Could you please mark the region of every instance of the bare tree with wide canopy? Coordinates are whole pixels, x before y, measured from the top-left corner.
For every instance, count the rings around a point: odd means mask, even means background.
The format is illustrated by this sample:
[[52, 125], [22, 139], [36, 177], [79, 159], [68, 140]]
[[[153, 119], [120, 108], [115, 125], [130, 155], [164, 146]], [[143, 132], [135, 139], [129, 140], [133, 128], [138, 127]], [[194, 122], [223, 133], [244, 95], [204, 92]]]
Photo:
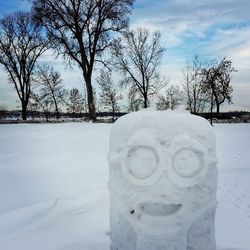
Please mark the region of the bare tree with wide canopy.
[[9, 81], [14, 84], [17, 93], [22, 107], [22, 119], [27, 120], [27, 108], [30, 98], [32, 77], [38, 58], [44, 53], [47, 48], [48, 42], [44, 35], [40, 26], [33, 23], [31, 15], [29, 13], [21, 12], [15, 12], [0, 19], [0, 64], [2, 64], [7, 72], [9, 77]]
[[87, 98], [90, 117], [93, 121], [96, 120], [96, 115], [93, 91], [92, 79], [92, 75], [96, 61], [106, 64], [101, 58], [101, 56], [106, 49], [112, 44], [113, 38], [112, 36], [114, 32], [119, 32], [128, 27], [128, 14], [130, 13], [134, 0], [49, 0], [33, 0], [33, 10], [37, 19], [42, 20], [44, 27], [46, 27], [48, 34], [52, 41], [52, 44], [59, 54], [63, 55], [68, 62], [74, 62], [81, 68], [86, 85], [87, 93]]
[[224, 58], [219, 62], [216, 60], [210, 61], [210, 62], [207, 67], [203, 68], [201, 73], [203, 76], [203, 85], [206, 91], [206, 92], [210, 94], [210, 105], [211, 113], [215, 105], [216, 109], [216, 113], [219, 114], [220, 112], [220, 107], [226, 100], [230, 105], [232, 102], [232, 95], [233, 89], [231, 85], [230, 86], [232, 75], [232, 73], [236, 72], [236, 70], [232, 65], [232, 61], [225, 58]]
[[47, 64], [44, 64], [39, 66], [36, 72], [34, 79], [35, 86], [34, 90], [34, 94], [37, 98], [35, 99], [39, 100], [39, 104], [44, 107], [44, 103], [46, 107], [52, 108], [52, 110], [56, 112], [56, 116], [58, 120], [60, 117], [60, 106], [62, 106], [67, 101], [65, 101], [67, 94], [67, 92], [64, 86], [63, 81], [59, 72], [58, 72], [51, 66]]
[[164, 50], [160, 43], [160, 38], [161, 36], [159, 32], [155, 32], [151, 35], [148, 29], [142, 28], [138, 28], [135, 30], [129, 30], [124, 33], [122, 38], [114, 47], [114, 51], [115, 65], [117, 69], [123, 73], [124, 79], [121, 83], [122, 87], [123, 86], [129, 87], [129, 100], [133, 107], [133, 103], [141, 103], [143, 108], [147, 108], [149, 105], [149, 97], [156, 94], [167, 82], [162, 82], [160, 79], [160, 75], [158, 71], [160, 61], [163, 55]]

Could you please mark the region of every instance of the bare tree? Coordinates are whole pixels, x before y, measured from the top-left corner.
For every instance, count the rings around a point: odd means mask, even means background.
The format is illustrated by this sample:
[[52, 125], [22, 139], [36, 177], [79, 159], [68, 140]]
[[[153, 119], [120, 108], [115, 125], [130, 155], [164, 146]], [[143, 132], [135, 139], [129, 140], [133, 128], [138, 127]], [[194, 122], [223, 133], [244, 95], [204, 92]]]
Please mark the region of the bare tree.
[[85, 110], [84, 111], [85, 104], [85, 100], [80, 92], [77, 88], [74, 88], [70, 91], [67, 104], [67, 111], [73, 114], [73, 116], [77, 113], [84, 112]]
[[0, 121], [2, 119], [6, 119], [7, 117], [8, 109], [8, 105], [4, 103], [0, 103]]
[[56, 113], [57, 119], [59, 119], [59, 117], [60, 105], [65, 103], [67, 92], [63, 84], [60, 73], [56, 72], [53, 67], [46, 64], [43, 65], [39, 66], [39, 67], [36, 73], [36, 77], [34, 79], [37, 85], [36, 91], [38, 91], [38, 98], [40, 103], [45, 103], [47, 108], [49, 105], [52, 109], [53, 108]]
[[3, 103], [1, 104], [0, 102], [0, 111], [8, 111], [8, 105]]
[[149, 106], [149, 97], [156, 94], [164, 85], [160, 79], [160, 76], [158, 71], [158, 67], [164, 51], [160, 44], [160, 38], [161, 36], [159, 32], [154, 32], [151, 37], [149, 30], [143, 28], [139, 28], [135, 30], [129, 30], [123, 33], [122, 41], [116, 43], [114, 47], [114, 51], [115, 65], [117, 69], [123, 73], [124, 79], [121, 84], [123, 86], [129, 86], [129, 99], [131, 104], [142, 104], [145, 109]]
[[209, 65], [206, 67], [202, 69], [203, 83], [205, 89], [208, 94], [210, 93], [210, 109], [212, 113], [212, 111], [214, 106], [216, 106], [216, 113], [219, 114], [220, 110], [220, 105], [226, 101], [228, 101], [229, 104], [232, 103], [232, 95], [233, 89], [231, 85], [230, 85], [232, 73], [236, 71], [234, 67], [232, 67], [232, 61], [230, 60], [226, 60], [226, 58], [223, 59], [223, 60], [219, 62], [215, 60], [211, 61]]
[[185, 68], [183, 72], [184, 76], [183, 91], [184, 89], [184, 97], [188, 107], [189, 111], [194, 114], [202, 113], [205, 109], [206, 108], [208, 103], [209, 103], [209, 96], [205, 90], [204, 91], [203, 82], [203, 76], [201, 72], [204, 66], [204, 62], [203, 64], [199, 59], [196, 55], [191, 63], [187, 63]]
[[118, 89], [115, 86], [113, 82], [112, 77], [110, 72], [104, 71], [102, 70], [99, 77], [98, 76], [97, 81], [99, 84], [101, 92], [100, 95], [100, 101], [103, 106], [108, 109], [108, 111], [112, 113], [112, 121], [116, 120], [115, 119], [115, 112], [121, 111], [120, 110], [120, 106], [119, 108], [118, 102], [121, 98], [121, 94], [120, 96]]
[[164, 95], [159, 95], [158, 97], [158, 101], [156, 104], [158, 110], [165, 110], [169, 109], [173, 110], [177, 108], [181, 105], [182, 101], [182, 92], [178, 86], [175, 86], [173, 85], [168, 88], [167, 87], [166, 94]]
[[37, 20], [42, 19], [43, 23], [47, 30], [49, 36], [52, 40], [55, 48], [59, 54], [62, 54], [67, 61], [76, 63], [82, 71], [86, 85], [87, 93], [88, 106], [91, 120], [96, 120], [96, 116], [92, 83], [92, 73], [94, 69], [95, 62], [100, 62], [105, 63], [101, 58], [102, 53], [112, 44], [112, 33], [120, 31], [127, 27], [128, 23], [127, 15], [130, 13], [134, 0], [56, 0], [33, 0], [33, 9]]
[[35, 100], [32, 98], [32, 92], [31, 95], [27, 108], [27, 112], [28, 110], [29, 114], [32, 118], [33, 121], [34, 119], [36, 114], [39, 110], [40, 109], [40, 105], [36, 102], [32, 102]]
[[47, 123], [49, 119], [49, 114], [52, 110], [52, 108], [51, 104], [48, 99], [44, 99], [43, 96], [40, 95], [33, 92], [31, 92], [31, 96], [30, 100], [29, 105], [35, 106], [36, 105], [37, 110], [42, 109], [43, 113], [45, 116]]
[[31, 16], [29, 13], [19, 12], [14, 12], [14, 13], [6, 16], [0, 19], [0, 63], [3, 65], [9, 76], [9, 81], [14, 84], [17, 93], [22, 107], [22, 119], [27, 120], [27, 104], [28, 106], [31, 90], [31, 78], [35, 68], [38, 59], [47, 48], [47, 42], [40, 27], [32, 22]]
[[131, 97], [128, 100], [128, 106], [127, 108], [128, 112], [133, 112], [138, 111], [142, 108], [140, 107], [143, 107], [143, 101], [141, 99], [135, 98], [135, 96]]

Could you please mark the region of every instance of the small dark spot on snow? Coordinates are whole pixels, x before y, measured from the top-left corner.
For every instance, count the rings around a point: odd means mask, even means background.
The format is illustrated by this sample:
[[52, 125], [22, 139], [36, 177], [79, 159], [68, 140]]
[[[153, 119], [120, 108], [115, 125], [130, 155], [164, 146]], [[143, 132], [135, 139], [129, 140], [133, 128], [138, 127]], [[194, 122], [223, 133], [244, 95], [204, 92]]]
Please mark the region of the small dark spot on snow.
[[135, 214], [133, 213], [135, 212], [133, 208], [130, 212], [130, 214]]

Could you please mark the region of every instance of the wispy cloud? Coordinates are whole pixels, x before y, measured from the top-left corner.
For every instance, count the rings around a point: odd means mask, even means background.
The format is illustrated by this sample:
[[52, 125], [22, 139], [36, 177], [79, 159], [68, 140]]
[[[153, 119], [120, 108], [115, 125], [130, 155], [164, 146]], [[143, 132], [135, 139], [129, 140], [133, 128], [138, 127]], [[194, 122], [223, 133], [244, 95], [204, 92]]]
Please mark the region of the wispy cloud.
[[235, 89], [235, 105], [230, 108], [246, 108], [250, 110], [250, 77], [249, 73], [250, 69], [250, 18], [249, 14], [250, 6], [250, 1], [246, 0], [222, 0], [218, 1], [214, 0], [205, 0], [201, 1], [191, 0], [170, 0], [162, 1], [138, 0], [131, 22], [133, 27], [140, 26], [148, 27], [152, 31], [159, 30], [163, 36], [163, 43], [167, 49], [165, 57], [163, 60], [164, 64], [164, 72], [168, 72], [174, 82], [181, 82], [181, 70], [187, 60], [190, 60], [196, 53], [202, 58], [216, 58], [220, 59], [226, 57], [232, 60], [234, 66], [238, 71], [234, 76], [232, 82]]

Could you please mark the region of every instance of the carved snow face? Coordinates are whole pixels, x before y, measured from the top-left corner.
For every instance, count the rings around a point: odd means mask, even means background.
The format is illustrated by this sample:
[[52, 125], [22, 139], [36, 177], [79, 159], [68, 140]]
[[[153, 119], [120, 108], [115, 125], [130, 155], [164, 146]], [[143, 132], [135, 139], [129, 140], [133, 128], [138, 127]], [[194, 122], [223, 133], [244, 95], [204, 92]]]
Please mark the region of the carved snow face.
[[113, 141], [111, 137], [110, 166], [110, 178], [111, 198], [120, 212], [136, 230], [144, 231], [146, 225], [147, 229], [156, 233], [160, 227], [165, 228], [168, 224], [167, 231], [172, 224], [172, 230], [178, 230], [175, 228], [187, 227], [209, 206], [214, 206], [216, 201], [215, 194], [217, 179], [217, 174], [215, 160], [215, 151], [214, 138], [210, 127], [205, 120], [190, 115], [168, 112], [147, 112], [138, 112], [140, 119], [129, 119], [120, 121], [115, 128], [112, 136], [117, 136]]
[[121, 169], [123, 176], [136, 185], [152, 185], [161, 177], [164, 171], [168, 172], [169, 179], [181, 187], [188, 187], [193, 186], [198, 183], [204, 176], [206, 174], [209, 161], [207, 152], [200, 142], [184, 134], [178, 135], [173, 138], [172, 142], [168, 141], [168, 145], [162, 146], [150, 132], [151, 131], [144, 130], [142, 134], [141, 132], [132, 135], [124, 147], [121, 154]]

